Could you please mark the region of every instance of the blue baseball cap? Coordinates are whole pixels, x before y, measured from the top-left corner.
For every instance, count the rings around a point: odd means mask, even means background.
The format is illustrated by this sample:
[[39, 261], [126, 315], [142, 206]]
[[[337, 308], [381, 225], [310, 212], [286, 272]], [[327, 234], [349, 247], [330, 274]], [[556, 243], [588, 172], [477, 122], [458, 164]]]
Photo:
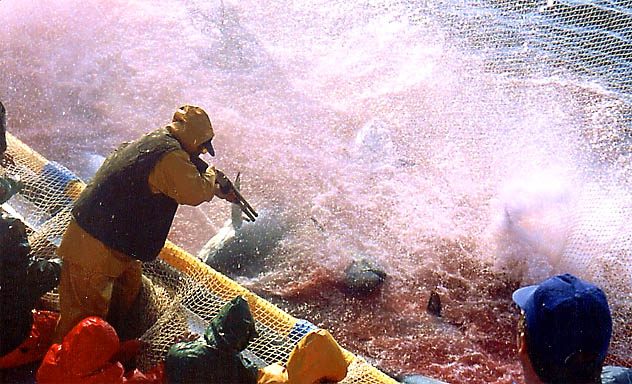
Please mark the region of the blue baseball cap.
[[574, 364], [573, 356], [583, 353], [595, 354], [594, 364], [602, 364], [608, 350], [612, 329], [612, 320], [606, 296], [601, 289], [570, 274], [564, 274], [555, 276], [537, 285], [520, 288], [513, 293], [512, 299], [526, 314], [527, 344], [530, 357], [535, 357], [542, 362], [546, 362], [550, 369], [568, 369], [570, 364]]

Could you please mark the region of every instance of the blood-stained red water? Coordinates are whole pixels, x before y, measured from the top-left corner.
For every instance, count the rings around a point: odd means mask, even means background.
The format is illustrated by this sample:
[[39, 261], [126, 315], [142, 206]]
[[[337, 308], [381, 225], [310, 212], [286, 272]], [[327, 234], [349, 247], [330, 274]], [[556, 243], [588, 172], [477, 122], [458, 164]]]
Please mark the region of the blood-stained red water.
[[[387, 281], [380, 292], [366, 297], [348, 297], [336, 276], [324, 269], [317, 269], [306, 277], [306, 283], [288, 281], [286, 286], [275, 292], [263, 291], [283, 299], [284, 304], [306, 318], [314, 320], [326, 328], [337, 330], [341, 321], [345, 324], [345, 331], [334, 331], [335, 336], [344, 345], [369, 359], [387, 372], [395, 376], [413, 372], [439, 378], [452, 383], [470, 382], [491, 383], [505, 383], [519, 380], [520, 369], [515, 359], [515, 323], [519, 312], [507, 298], [518, 285], [505, 276], [490, 271], [468, 255], [471, 245], [466, 241], [434, 240], [426, 254], [417, 254], [420, 260], [432, 257], [433, 261], [410, 271], [405, 280]], [[432, 290], [440, 294], [443, 312], [440, 317], [429, 314], [426, 308]]]
[[[8, 108], [9, 131], [44, 155], [88, 179], [95, 163], [119, 144], [168, 122], [177, 106], [187, 103], [202, 105], [210, 114], [216, 131], [214, 165], [230, 174], [242, 173], [242, 192], [257, 209], [280, 212], [290, 230], [266, 258], [266, 265], [257, 276], [237, 281], [295, 315], [330, 330], [341, 344], [391, 375], [424, 374], [453, 383], [509, 383], [522, 381], [514, 343], [518, 310], [510, 299], [513, 290], [563, 268], [560, 253], [566, 231], [549, 213], [559, 213], [583, 176], [577, 169], [592, 157], [581, 152], [601, 125], [600, 110], [621, 113], [625, 106], [605, 91], [565, 78], [509, 77], [488, 70], [489, 59], [458, 44], [436, 15], [443, 7], [402, 6], [400, 2], [366, 2], [164, 1], [62, 0], [57, 2], [2, 0], [0, 4], [0, 98]], [[229, 215], [229, 207], [217, 200], [197, 207], [181, 207], [169, 238], [195, 255]], [[342, 287], [345, 267], [358, 256], [376, 260], [389, 275], [381, 290], [367, 297], [350, 296]], [[432, 290], [440, 295], [444, 312], [437, 318], [425, 310]], [[560, 182], [558, 190], [532, 193], [530, 186], [552, 185], [542, 173]], [[631, 366], [630, 357], [610, 356], [608, 362]], [[515, 217], [521, 232], [507, 231], [508, 216]], [[543, 233], [547, 240], [534, 245], [532, 238]]]

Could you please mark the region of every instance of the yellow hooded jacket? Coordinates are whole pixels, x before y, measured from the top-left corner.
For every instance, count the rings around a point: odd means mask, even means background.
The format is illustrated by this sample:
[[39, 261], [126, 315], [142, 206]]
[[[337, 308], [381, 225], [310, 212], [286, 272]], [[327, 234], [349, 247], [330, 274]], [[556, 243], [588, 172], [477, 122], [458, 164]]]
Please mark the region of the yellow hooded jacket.
[[[64, 234], [57, 254], [64, 260], [59, 291], [61, 315], [56, 331], [55, 340], [59, 342], [74, 325], [85, 317], [93, 315], [106, 317], [110, 309], [110, 300], [117, 299], [112, 305], [124, 310], [132, 305], [141, 287], [141, 263], [116, 250], [109, 247], [82, 229], [75, 221], [71, 220]], [[205, 201], [210, 201], [216, 193], [215, 176], [212, 168], [202, 175], [190, 160], [190, 154], [199, 155], [199, 145], [211, 139], [214, 135], [209, 117], [201, 108], [193, 106], [183, 106], [174, 114], [173, 122], [166, 127], [173, 134], [183, 147], [164, 154], [158, 161], [150, 173], [147, 181], [152, 193], [161, 193], [170, 197], [180, 204], [197, 205]]]
[[259, 370], [257, 384], [311, 384], [323, 382], [338, 382], [346, 378], [348, 367], [354, 359], [352, 354], [346, 353], [337, 343], [328, 331], [320, 329], [310, 332], [300, 340], [289, 355], [286, 368], [277, 362]]
[[190, 160], [190, 154], [198, 154], [200, 145], [214, 137], [213, 129], [209, 118], [202, 108], [193, 106], [183, 106], [174, 114], [173, 122], [166, 127], [182, 145], [183, 150], [175, 150], [167, 153], [159, 160], [150, 174], [148, 182], [153, 193], [162, 193], [170, 197], [180, 204], [196, 206], [203, 202], [211, 200], [217, 191], [214, 172], [211, 168], [201, 175], [195, 166]]

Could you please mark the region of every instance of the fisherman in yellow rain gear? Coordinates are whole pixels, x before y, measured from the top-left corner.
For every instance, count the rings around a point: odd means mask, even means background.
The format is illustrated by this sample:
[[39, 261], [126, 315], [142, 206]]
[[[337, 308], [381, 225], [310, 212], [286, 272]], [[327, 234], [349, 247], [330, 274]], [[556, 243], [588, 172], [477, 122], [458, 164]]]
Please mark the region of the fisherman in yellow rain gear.
[[251, 341], [259, 337], [248, 303], [242, 296], [238, 296], [225, 304], [206, 329], [202, 339], [177, 343], [169, 349], [165, 363], [165, 370], [168, 383], [191, 384], [205, 383], [212, 384], [238, 383], [243, 384], [311, 384], [325, 382], [338, 382], [346, 378], [348, 366], [353, 358], [346, 354], [326, 330], [312, 330], [300, 340], [289, 355], [287, 362], [268, 365], [255, 361], [251, 357], [242, 354]]
[[63, 236], [58, 252], [63, 261], [59, 294], [61, 316], [56, 328], [55, 341], [59, 342], [72, 327], [88, 316], [98, 316], [110, 319], [128, 311], [142, 288], [142, 262], [154, 261], [163, 247], [179, 204], [196, 206], [216, 196], [231, 202], [237, 201], [234, 190], [221, 188], [215, 177], [222, 174], [198, 158], [204, 152], [215, 155], [211, 142], [214, 136], [212, 124], [206, 112], [200, 107], [186, 105], [176, 111], [170, 124], [149, 133], [130, 143], [123, 143], [108, 157], [78, 199], [72, 210], [72, 219]]

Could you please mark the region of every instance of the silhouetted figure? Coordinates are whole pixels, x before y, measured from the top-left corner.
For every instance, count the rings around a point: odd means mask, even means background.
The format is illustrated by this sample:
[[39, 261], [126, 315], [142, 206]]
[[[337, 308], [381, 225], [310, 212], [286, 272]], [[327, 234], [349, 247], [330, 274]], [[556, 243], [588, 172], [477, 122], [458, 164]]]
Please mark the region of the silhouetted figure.
[[0, 220], [0, 356], [3, 356], [18, 347], [27, 337], [31, 331], [33, 320], [32, 312], [41, 296], [55, 288], [58, 284], [61, 267], [61, 259], [41, 260], [29, 257], [31, 249], [28, 240], [26, 227], [22, 221], [6, 214], [1, 214]]
[[[3, 174], [0, 178], [0, 204], [2, 204], [9, 200], [11, 197], [22, 189], [22, 184], [20, 181], [19, 177], [8, 174]], [[6, 136], [6, 110], [1, 101], [0, 103], [0, 166], [5, 167], [9, 165], [14, 165], [14, 161], [12, 156], [6, 152], [7, 147]]]

